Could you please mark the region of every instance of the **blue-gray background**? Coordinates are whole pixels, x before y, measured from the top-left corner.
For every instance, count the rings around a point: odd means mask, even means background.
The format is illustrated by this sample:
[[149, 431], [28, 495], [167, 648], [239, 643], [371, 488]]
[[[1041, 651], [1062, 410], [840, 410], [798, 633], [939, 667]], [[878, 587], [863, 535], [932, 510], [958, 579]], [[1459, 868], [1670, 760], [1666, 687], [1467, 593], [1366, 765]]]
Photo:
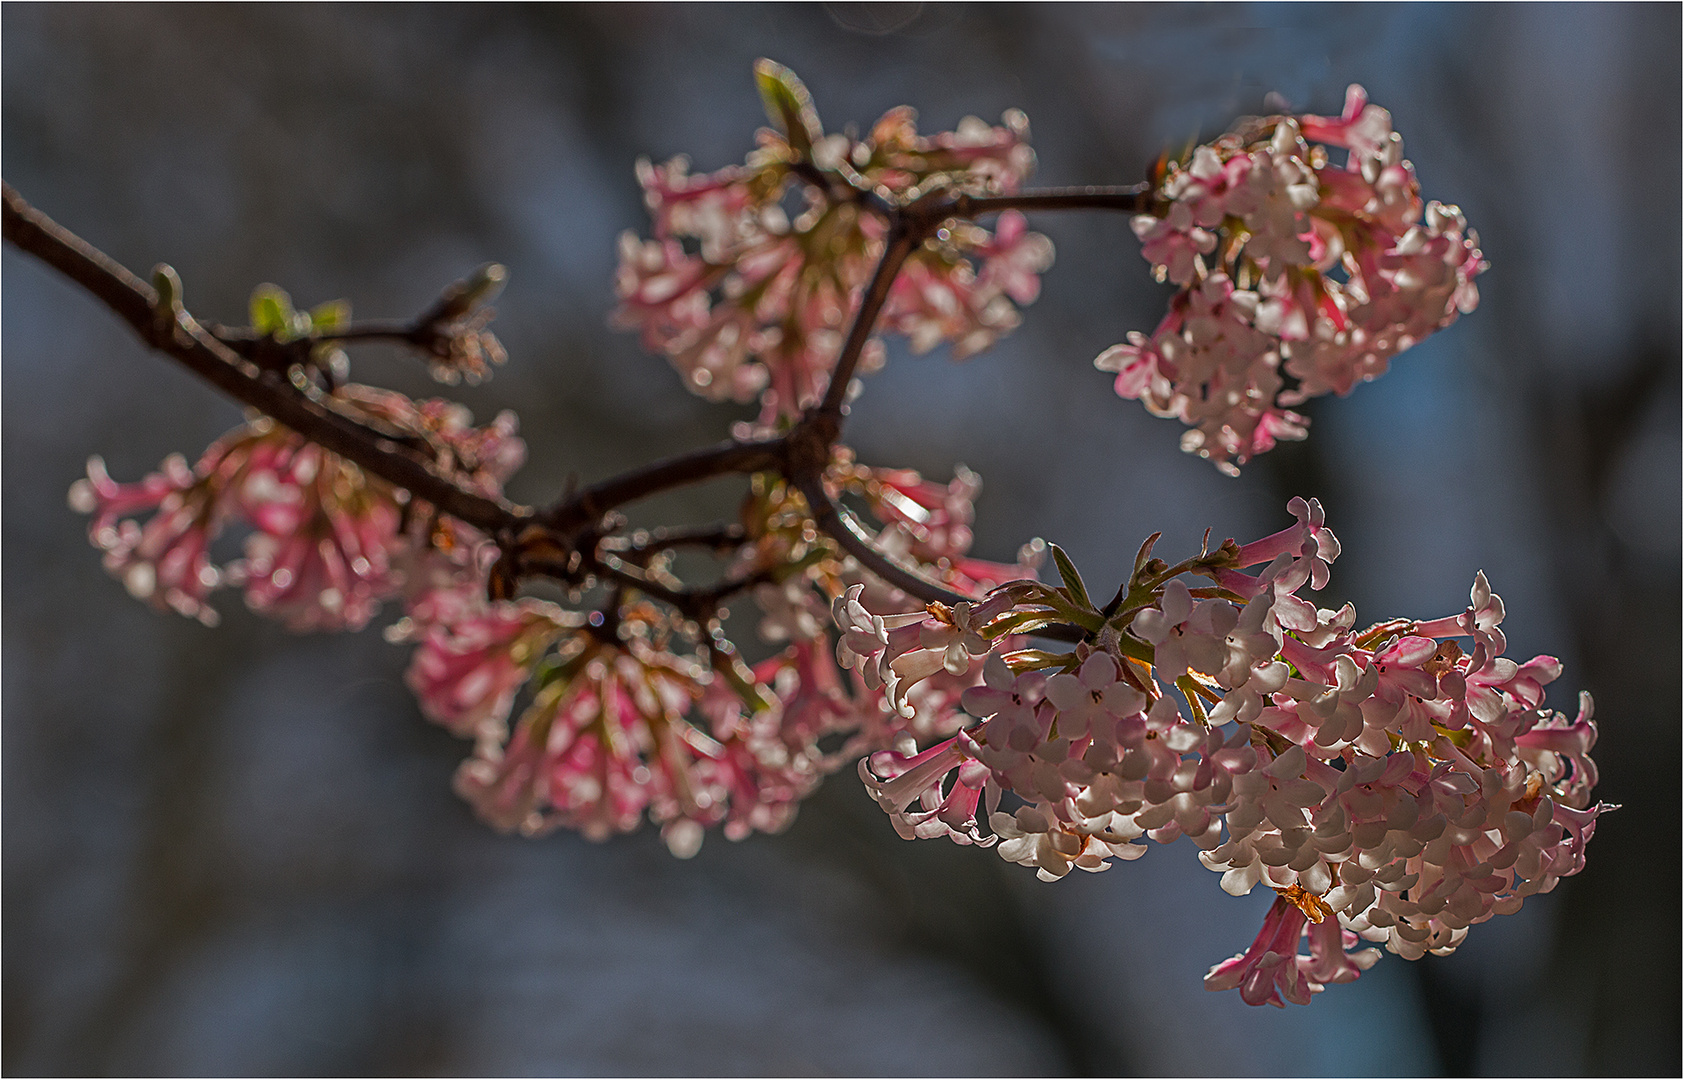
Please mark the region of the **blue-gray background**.
[[[1492, 260], [1479, 310], [1346, 399], [1317, 402], [1313, 436], [1228, 479], [1176, 450], [1179, 428], [1116, 398], [1088, 361], [1131, 328], [1150, 329], [1163, 304], [1121, 216], [1043, 216], [1059, 257], [1020, 333], [968, 364], [894, 354], [856, 407], [850, 436], [867, 460], [945, 474], [960, 459], [983, 473], [978, 551], [1003, 558], [1031, 534], [1061, 540], [1095, 581], [1115, 580], [1145, 532], [1182, 551], [1207, 527], [1246, 539], [1279, 527], [1290, 494], [1319, 494], [1346, 549], [1324, 603], [1354, 599], [1364, 619], [1452, 613], [1481, 567], [1508, 601], [1513, 653], [1555, 652], [1568, 665], [1551, 698], [1569, 710], [1580, 687], [1598, 694], [1604, 798], [1626, 804], [1600, 827], [1585, 875], [1474, 932], [1456, 957], [1382, 964], [1304, 1009], [1258, 1010], [1200, 988], [1202, 971], [1250, 942], [1268, 898], [1229, 899], [1183, 846], [1050, 886], [984, 852], [899, 841], [849, 776], [828, 783], [786, 835], [733, 845], [713, 836], [695, 862], [678, 863], [647, 833], [596, 847], [570, 834], [527, 843], [482, 829], [448, 791], [463, 746], [422, 722], [399, 680], [405, 657], [375, 634], [297, 639], [229, 603], [216, 631], [136, 605], [102, 571], [63, 495], [92, 451], [125, 480], [237, 423], [236, 408], [144, 348], [85, 296], [13, 250], [4, 252], [4, 1055], [7, 1073], [1491, 1073], [1678, 1072], [1680, 17], [1678, 7], [1102, 7], [926, 6], [529, 8], [8, 6], [3, 9], [4, 175], [28, 198], [136, 270], [171, 261], [200, 316], [239, 322], [251, 286], [274, 280], [307, 304], [344, 295], [367, 317], [412, 314], [445, 282], [490, 257], [513, 268], [498, 325], [513, 359], [490, 384], [461, 394], [481, 414], [517, 407], [533, 454], [513, 493], [527, 500], [718, 437], [743, 411], [689, 398], [664, 364], [606, 328], [615, 234], [645, 225], [631, 162], [686, 151], [703, 170], [741, 159], [761, 118], [749, 65], [766, 54], [798, 70], [833, 128], [915, 103], [929, 131], [1019, 105], [1031, 116], [1045, 184], [1129, 182], [1163, 149], [1213, 135], [1276, 89], [1295, 107], [1336, 112], [1352, 80], [1392, 111], [1430, 196], [1462, 204]], [[735, 490], [723, 482], [650, 507], [670, 521], [728, 514]], [[411, 362], [380, 353], [360, 365], [362, 379], [424, 391]]]

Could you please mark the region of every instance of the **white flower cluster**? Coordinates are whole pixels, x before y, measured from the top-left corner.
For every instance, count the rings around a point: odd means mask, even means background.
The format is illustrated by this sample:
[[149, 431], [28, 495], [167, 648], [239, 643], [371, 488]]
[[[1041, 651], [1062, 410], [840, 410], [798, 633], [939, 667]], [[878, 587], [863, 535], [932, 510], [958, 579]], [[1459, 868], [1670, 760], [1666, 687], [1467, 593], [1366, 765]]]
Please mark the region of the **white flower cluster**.
[[[1040, 654], [1033, 669], [1014, 673], [998, 652], [987, 656], [983, 684], [963, 693], [963, 707], [982, 722], [921, 754], [880, 753], [861, 765], [868, 784], [905, 835], [997, 844], [1000, 854], [1049, 880], [1140, 856], [1143, 838], [1163, 843], [1188, 835], [1229, 894], [1242, 895], [1266, 883], [1300, 912], [1290, 944], [1295, 956], [1300, 933], [1314, 937], [1312, 956], [1284, 966], [1272, 946], [1212, 971], [1212, 988], [1240, 987], [1249, 1000], [1298, 1000], [1326, 982], [1352, 979], [1369, 961], [1328, 958], [1365, 938], [1407, 958], [1455, 950], [1473, 923], [1517, 910], [1525, 899], [1578, 870], [1602, 805], [1592, 805], [1594, 727], [1588, 694], [1574, 722], [1543, 707], [1543, 686], [1561, 672], [1553, 657], [1519, 664], [1503, 656], [1502, 605], [1480, 574], [1463, 614], [1429, 622], [1395, 620], [1356, 634], [1354, 609], [1322, 610], [1293, 594], [1305, 584], [1322, 584], [1338, 546], [1316, 505], [1294, 501], [1299, 525], [1196, 567], [1222, 584], [1196, 593], [1176, 578], [1155, 586], [1150, 602], [1120, 616], [1062, 661]], [[865, 621], [839, 601], [848, 647], [878, 665], [884, 685], [897, 676], [897, 694], [922, 671], [984, 652], [988, 643], [967, 630], [977, 611], [1009, 622], [1016, 610], [1002, 589], [952, 622], [914, 615]], [[1255, 577], [1236, 569], [1269, 560]]]

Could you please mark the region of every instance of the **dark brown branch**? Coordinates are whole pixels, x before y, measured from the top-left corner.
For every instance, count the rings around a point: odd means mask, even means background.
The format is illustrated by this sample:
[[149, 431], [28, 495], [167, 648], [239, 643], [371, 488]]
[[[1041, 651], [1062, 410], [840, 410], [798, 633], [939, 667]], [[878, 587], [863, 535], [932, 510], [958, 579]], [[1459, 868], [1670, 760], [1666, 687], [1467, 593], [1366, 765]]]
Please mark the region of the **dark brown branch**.
[[861, 183], [855, 182], [857, 173], [852, 176], [837, 170], [825, 170], [810, 161], [803, 160], [790, 164], [790, 171], [794, 176], [820, 191], [833, 202], [854, 204], [865, 207], [888, 220], [897, 212], [896, 207], [876, 191]]
[[449, 343], [453, 335], [478, 307], [485, 319], [492, 313], [483, 306], [499, 292], [507, 277], [507, 269], [495, 262], [482, 265], [472, 274], [445, 287], [430, 306], [411, 321], [387, 320], [370, 320], [353, 323], [345, 327], [316, 332], [312, 336], [315, 341], [387, 341], [406, 344], [434, 358], [447, 358], [450, 354]]
[[693, 618], [694, 605], [685, 590], [675, 589], [652, 579], [642, 569], [611, 556], [607, 559], [592, 558], [590, 569], [595, 576], [611, 581], [622, 587], [634, 589], [659, 600]]
[[741, 592], [775, 580], [777, 568], [764, 569], [727, 577], [711, 585], [691, 588], [674, 588], [654, 579], [643, 568], [612, 555], [604, 559], [600, 555], [592, 558], [590, 568], [593, 574], [627, 588], [635, 589], [667, 604], [698, 623], [704, 623], [713, 618], [724, 601]]
[[391, 441], [315, 402], [272, 373], [264, 373], [208, 333], [182, 311], [159, 313], [157, 290], [31, 206], [9, 185], [4, 186], [3, 238], [54, 267], [106, 304], [151, 346], [167, 354], [242, 403], [262, 411], [298, 433], [470, 525], [492, 533], [518, 525], [530, 514], [526, 509], [466, 491]]
[[712, 548], [716, 550], [729, 550], [740, 546], [748, 536], [742, 524], [719, 523], [711, 525], [654, 529], [648, 539], [636, 545], [636, 550], [646, 555], [677, 547], [687, 546]]
[[901, 565], [876, 548], [850, 512], [837, 504], [825, 490], [822, 481], [814, 476], [796, 479], [797, 485], [808, 502], [819, 530], [834, 540], [866, 569], [891, 585], [924, 602], [956, 603], [970, 601], [976, 598], [956, 592], [930, 580]]
[[1060, 210], [1083, 209], [1120, 211], [1130, 213], [1144, 212], [1150, 205], [1151, 185], [1143, 183], [1129, 186], [1096, 186], [1030, 190], [1004, 196], [974, 196], [962, 194], [953, 200], [952, 216], [969, 218], [1007, 210]]
[[[978, 599], [947, 588], [899, 564], [877, 548], [850, 512], [835, 502], [824, 489], [821, 480], [798, 485], [813, 511], [814, 520], [821, 532], [833, 539], [866, 569], [891, 585], [926, 603], [938, 602], [950, 605]], [[1087, 640], [1086, 632], [1080, 627], [1054, 623], [1033, 632], [1032, 636], [1073, 643]]]
[[3, 185], [4, 206], [3, 231], [4, 239], [63, 273], [104, 303], [144, 337], [148, 337], [157, 296], [155, 290], [117, 262], [32, 207], [8, 184]]
[[540, 521], [564, 533], [569, 533], [590, 525], [611, 509], [674, 487], [682, 486], [721, 475], [784, 470], [787, 456], [787, 441], [784, 437], [763, 440], [727, 443], [667, 459], [598, 483], [572, 493], [539, 515]]
[[825, 397], [816, 410], [816, 414], [840, 417], [853, 371], [872, 333], [893, 284], [905, 260], [922, 240], [924, 235], [903, 228], [897, 218], [892, 224], [887, 245], [863, 297], [833, 372]]
[[354, 322], [342, 329], [323, 331], [314, 335], [315, 340], [344, 342], [353, 341], [382, 341], [414, 345], [417, 323], [389, 319]]
[[[852, 373], [873, 331], [895, 280], [907, 257], [946, 220], [956, 217], [970, 218], [1011, 209], [1045, 210], [1098, 209], [1139, 213], [1150, 204], [1151, 184], [1035, 190], [1000, 196], [952, 195], [936, 190], [903, 207], [871, 206], [890, 221], [889, 240], [864, 295], [834, 369], [824, 400], [810, 415], [840, 418]], [[797, 171], [804, 179], [831, 191], [831, 175], [808, 165], [806, 172]], [[836, 183], [857, 194], [857, 190], [837, 177]]]

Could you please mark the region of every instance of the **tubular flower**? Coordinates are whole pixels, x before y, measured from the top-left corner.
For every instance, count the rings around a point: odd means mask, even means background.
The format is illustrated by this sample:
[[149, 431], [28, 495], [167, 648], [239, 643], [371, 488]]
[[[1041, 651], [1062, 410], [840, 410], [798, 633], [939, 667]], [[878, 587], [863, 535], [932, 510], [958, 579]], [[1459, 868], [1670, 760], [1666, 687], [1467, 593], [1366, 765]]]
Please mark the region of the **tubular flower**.
[[273, 616], [295, 631], [359, 628], [367, 624], [382, 600], [395, 594], [400, 584], [392, 570], [393, 555], [406, 542], [400, 531], [403, 507], [393, 489], [368, 477], [357, 466], [278, 428], [249, 446], [241, 483], [233, 490], [235, 512], [257, 528], [245, 544], [245, 558], [235, 566], [238, 579], [244, 580], [246, 602], [253, 610]]
[[[1213, 967], [1204, 979], [1207, 990], [1239, 989], [1243, 1000], [1252, 1005], [1270, 1004], [1284, 1009], [1283, 997], [1294, 1004], [1309, 1004], [1311, 994], [1322, 991], [1328, 983], [1350, 982], [1379, 959], [1379, 951], [1371, 948], [1349, 953], [1359, 940], [1356, 934], [1344, 929], [1315, 898], [1302, 893], [1283, 889], [1266, 917], [1264, 925], [1248, 952]], [[1306, 957], [1298, 952], [1301, 939], [1309, 939], [1310, 954]]]
[[[911, 108], [897, 108], [884, 115], [864, 138], [823, 133], [805, 88], [785, 69], [763, 60], [756, 73], [779, 132], [763, 129], [746, 164], [695, 176], [682, 156], [658, 167], [641, 161], [636, 169], [652, 219], [653, 237], [621, 236], [615, 323], [640, 330], [645, 347], [668, 357], [692, 391], [713, 400], [761, 401], [763, 423], [794, 415], [821, 399], [858, 300], [886, 244], [887, 222], [864, 206], [864, 192], [898, 199], [942, 187], [981, 194], [1015, 192], [1034, 166], [1024, 117], [1013, 110], [999, 127], [968, 117], [954, 131], [921, 137]], [[1052, 246], [1045, 237], [1028, 231], [1021, 214], [1007, 213], [992, 230], [957, 221], [911, 255], [890, 290], [881, 325], [906, 336], [917, 353], [949, 341], [957, 358], [980, 351], [1019, 323], [1017, 306], [1036, 299], [1040, 275], [1052, 262]], [[862, 372], [882, 364], [882, 345], [873, 341], [862, 358]], [[786, 212], [792, 188], [800, 207]]]
[[952, 481], [945, 485], [926, 480], [913, 470], [855, 468], [852, 480], [861, 488], [873, 511], [884, 523], [897, 523], [910, 535], [910, 553], [922, 561], [932, 563], [944, 558], [963, 557], [972, 543], [971, 523], [974, 519], [974, 501], [981, 489], [981, 477], [959, 464]]
[[[178, 454], [166, 460], [161, 470], [130, 486], [112, 482], [100, 458], [90, 459], [87, 478], [71, 486], [70, 506], [92, 515], [89, 537], [105, 554], [105, 566], [137, 596], [213, 625], [218, 615], [207, 601], [212, 590], [230, 584], [243, 586], [248, 606], [298, 631], [360, 629], [404, 584], [403, 565], [431, 546], [457, 546], [472, 533], [463, 526], [434, 520], [432, 510], [351, 463], [267, 419], [258, 419], [214, 442], [191, 470]], [[443, 401], [415, 402], [396, 393], [348, 384], [333, 393], [341, 409], [364, 422], [390, 428], [424, 448], [440, 468], [481, 493], [494, 495], [525, 457], [512, 414], [506, 412], [485, 428], [474, 428], [467, 410]], [[212, 560], [211, 545], [230, 523], [250, 527], [242, 557], [220, 567]], [[151, 513], [144, 526], [133, 519]]]
[[415, 694], [424, 715], [458, 735], [479, 740], [502, 738], [517, 691], [529, 681], [545, 652], [563, 634], [582, 626], [584, 617], [538, 600], [486, 602], [484, 583], [469, 580], [460, 603], [429, 618], [414, 614], [388, 632], [388, 640], [418, 642], [404, 681]]
[[[72, 509], [90, 515], [89, 540], [104, 553], [104, 568], [121, 580], [132, 595], [213, 626], [220, 620], [216, 611], [206, 603], [207, 595], [224, 582], [224, 572], [209, 559], [209, 542], [221, 526], [220, 508], [211, 486], [176, 453], [164, 460], [159, 470], [130, 485], [118, 484], [110, 477], [100, 456], [89, 458], [86, 478], [73, 483], [67, 498]], [[151, 513], [144, 528], [132, 517]]]
[[[1595, 727], [1587, 694], [1573, 722], [1544, 706], [1544, 688], [1562, 669], [1550, 656], [1519, 663], [1503, 657], [1502, 603], [1479, 574], [1463, 613], [1429, 621], [1392, 620], [1356, 633], [1354, 609], [1321, 610], [1295, 593], [1324, 585], [1340, 548], [1317, 502], [1293, 500], [1297, 525], [1244, 546], [1231, 541], [1171, 568], [1141, 553], [1133, 579], [1104, 613], [1093, 608], [1079, 577], [1058, 552], [1064, 589], [1026, 582], [997, 589], [982, 600], [983, 682], [962, 693], [963, 708], [980, 722], [921, 754], [877, 754], [861, 765], [863, 777], [904, 837], [950, 836], [962, 843], [989, 845], [1048, 880], [1140, 855], [1142, 837], [1162, 844], [1189, 835], [1226, 892], [1239, 896], [1264, 883], [1281, 895], [1250, 951], [1213, 968], [1205, 983], [1212, 989], [1238, 988], [1249, 1004], [1303, 1002], [1328, 983], [1351, 981], [1375, 961], [1375, 950], [1351, 952], [1364, 939], [1409, 959], [1454, 951], [1474, 924], [1507, 913], [1583, 867], [1584, 849], [1606, 804], [1593, 803]], [[920, 616], [865, 613], [851, 594], [836, 607], [845, 652], [887, 686], [894, 669], [893, 644]], [[1008, 652], [997, 643], [1050, 621], [1083, 625], [1089, 638], [1069, 653]], [[1190, 589], [1177, 574], [1205, 575], [1220, 587]]]
[[1391, 358], [1478, 305], [1475, 277], [1486, 267], [1475, 236], [1456, 207], [1434, 202], [1423, 207], [1418, 184], [1387, 111], [1369, 103], [1361, 86], [1351, 86], [1342, 116], [1254, 117], [1167, 167], [1155, 189], [1152, 208], [1132, 223], [1156, 275], [1179, 286], [1167, 316], [1150, 337], [1136, 332], [1098, 357], [1095, 366], [1115, 373], [1118, 395], [1140, 400], [1156, 415], [1179, 418], [1189, 426], [1182, 445], [1229, 472], [1282, 439], [1302, 439], [1307, 421], [1289, 408], [1329, 391], [1342, 395], [1385, 372]]

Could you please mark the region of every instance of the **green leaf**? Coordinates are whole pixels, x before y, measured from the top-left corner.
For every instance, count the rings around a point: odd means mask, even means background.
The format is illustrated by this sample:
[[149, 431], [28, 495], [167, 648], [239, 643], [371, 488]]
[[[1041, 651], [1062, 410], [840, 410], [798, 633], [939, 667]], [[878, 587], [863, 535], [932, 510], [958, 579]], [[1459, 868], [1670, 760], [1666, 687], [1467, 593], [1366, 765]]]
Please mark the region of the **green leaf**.
[[295, 314], [289, 295], [273, 284], [261, 284], [253, 291], [250, 302], [250, 315], [252, 328], [260, 334], [283, 337], [291, 331], [295, 320]]
[[1050, 544], [1049, 547], [1056, 566], [1072, 600], [1079, 606], [1092, 610], [1094, 607], [1079, 572], [1064, 551], [1057, 544]]
[[319, 332], [335, 330], [348, 324], [351, 319], [351, 306], [349, 301], [341, 299], [327, 302], [310, 309], [308, 316], [311, 331]]
[[1030, 633], [1060, 621], [1055, 612], [1041, 611], [1015, 613], [995, 619], [987, 625], [988, 636], [993, 639], [1009, 635]]
[[813, 142], [823, 134], [809, 91], [790, 69], [763, 57], [756, 61], [754, 70], [756, 83], [769, 119], [784, 132], [791, 147], [804, 158], [809, 156]]
[[1143, 543], [1134, 561], [1134, 567], [1131, 581], [1138, 581], [1155, 545], [1162, 535], [1162, 531], [1151, 534]]
[[1036, 649], [1025, 649], [1000, 654], [1002, 659], [1015, 674], [1031, 670], [1044, 670], [1052, 668], [1063, 668], [1068, 670], [1077, 666], [1078, 662], [1074, 652], [1065, 652], [1057, 653]]

